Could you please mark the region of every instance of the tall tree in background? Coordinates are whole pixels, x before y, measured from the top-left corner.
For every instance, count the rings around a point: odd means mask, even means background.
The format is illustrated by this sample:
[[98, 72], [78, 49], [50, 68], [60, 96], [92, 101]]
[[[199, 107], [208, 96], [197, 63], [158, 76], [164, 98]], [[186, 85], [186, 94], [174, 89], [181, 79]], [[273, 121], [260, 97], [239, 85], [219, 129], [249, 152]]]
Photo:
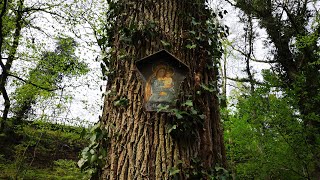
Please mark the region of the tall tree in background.
[[[2, 113], [2, 117], [0, 121], [0, 133], [3, 129], [11, 109], [12, 97], [10, 97], [10, 89], [8, 93], [11, 78], [24, 82], [30, 86], [35, 86], [38, 88], [46, 89], [51, 91], [55, 89], [47, 89], [45, 83], [43, 86], [37, 82], [32, 82], [32, 79], [25, 79], [24, 76], [28, 76], [28, 71], [31, 70], [24, 66], [29, 63], [37, 64], [40, 60], [43, 52], [50, 51], [48, 50], [50, 42], [53, 42], [55, 37], [60, 36], [66, 32], [61, 32], [61, 26], [64, 27], [68, 26], [68, 32], [74, 31], [81, 22], [78, 21], [76, 14], [71, 14], [73, 8], [77, 7], [81, 2], [71, 2], [51, 0], [39, 0], [35, 1], [25, 0], [6, 0], [0, 2], [0, 65], [1, 69], [0, 84], [0, 90], [1, 96], [4, 100]], [[59, 24], [56, 26], [47, 25], [51, 23]], [[22, 63], [18, 66], [15, 66], [16, 62]], [[77, 35], [82, 34], [77, 31]]]
[[320, 95], [319, 91], [320, 87], [319, 42], [318, 44], [320, 30], [319, 21], [319, 17], [317, 1], [300, 1], [296, 0], [290, 1], [267, 1], [253, 0], [249, 1], [237, 0], [230, 3], [241, 10], [249, 16], [258, 19], [260, 26], [266, 30], [269, 36], [270, 44], [274, 45], [273, 53], [276, 64], [273, 68], [273, 74], [281, 81], [276, 85], [280, 87], [285, 96], [291, 97], [291, 106], [298, 111], [299, 119], [302, 120], [305, 133], [305, 140], [314, 159], [313, 163], [308, 167], [313, 169], [313, 174], [307, 177], [314, 177], [318, 179], [320, 175], [320, 110], [318, 107], [320, 103]]
[[[17, 2], [17, 7], [14, 6], [13, 2], [5, 0], [1, 3], [0, 22], [0, 65], [2, 70], [0, 78], [0, 89], [2, 96], [4, 100], [4, 108], [2, 118], [0, 122], [0, 132], [4, 129], [4, 124], [6, 121], [8, 116], [10, 105], [10, 101], [6, 86], [8, 79], [9, 73], [11, 69], [13, 61], [15, 60], [15, 55], [19, 44], [23, 22], [22, 23], [23, 10], [22, 12], [24, 0]], [[9, 11], [12, 7], [17, 9], [14, 11]], [[5, 58], [4, 55], [8, 55]], [[13, 32], [11, 35], [11, 31]], [[5, 41], [8, 40], [9, 42]]]
[[[102, 179], [167, 179], [174, 176], [180, 177], [180, 179], [195, 178], [209, 178], [209, 170], [216, 165], [225, 166], [226, 162], [219, 113], [219, 104], [217, 96], [217, 62], [222, 54], [220, 36], [226, 36], [225, 29], [218, 25], [217, 21], [213, 19], [213, 14], [206, 5], [206, 0], [180, 0], [160, 1], [122, 0], [120, 1], [109, 1], [108, 17], [111, 25], [107, 27], [111, 49], [109, 57], [105, 59], [104, 71], [108, 71], [108, 83], [102, 119], [103, 125], [109, 134], [108, 153], [106, 157], [106, 165], [101, 175]], [[176, 111], [172, 113], [152, 112], [146, 112], [142, 104], [144, 91], [142, 80], [138, 80], [138, 74], [135, 67], [135, 61], [154, 53], [165, 48], [189, 66], [191, 70], [182, 86], [181, 94]], [[223, 12], [219, 12], [219, 16], [223, 16]]]
[[[16, 124], [22, 121], [29, 112], [36, 101], [40, 96], [45, 97], [50, 97], [54, 91], [59, 89], [63, 89], [65, 87], [60, 87], [60, 85], [66, 77], [78, 76], [83, 75], [88, 72], [87, 65], [79, 60], [79, 59], [75, 54], [76, 43], [73, 38], [67, 37], [61, 37], [57, 39], [57, 43], [55, 51], [51, 52], [45, 52], [42, 59], [38, 62], [35, 68], [29, 72], [29, 76], [26, 84], [23, 85], [16, 89], [13, 99], [16, 100], [12, 111], [14, 112]], [[31, 84], [27, 82], [33, 82]]]

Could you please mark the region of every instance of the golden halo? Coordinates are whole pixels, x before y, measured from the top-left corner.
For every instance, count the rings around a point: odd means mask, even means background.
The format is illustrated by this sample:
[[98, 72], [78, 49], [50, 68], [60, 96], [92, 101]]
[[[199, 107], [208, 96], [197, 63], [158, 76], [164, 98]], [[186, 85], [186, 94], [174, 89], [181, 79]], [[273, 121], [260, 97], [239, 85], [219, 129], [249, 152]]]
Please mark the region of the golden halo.
[[167, 63], [161, 62], [158, 63], [152, 66], [152, 70], [153, 72], [157, 72], [158, 70], [162, 68], [166, 70], [167, 70], [168, 66], [169, 67]]

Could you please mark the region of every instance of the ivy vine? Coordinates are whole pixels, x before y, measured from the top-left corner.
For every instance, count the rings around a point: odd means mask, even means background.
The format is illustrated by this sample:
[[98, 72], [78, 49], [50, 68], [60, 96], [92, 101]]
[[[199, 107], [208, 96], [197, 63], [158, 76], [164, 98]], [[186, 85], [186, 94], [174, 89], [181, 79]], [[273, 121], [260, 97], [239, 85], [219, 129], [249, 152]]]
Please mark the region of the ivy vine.
[[217, 164], [217, 165], [208, 169], [204, 168], [201, 161], [199, 158], [192, 158], [189, 166], [183, 163], [183, 161], [179, 160], [175, 166], [169, 168], [169, 176], [173, 179], [179, 179], [179, 175], [181, 172], [181, 167], [184, 166], [185, 168], [183, 169], [185, 176], [186, 179], [189, 180], [199, 179], [222, 180], [235, 179], [232, 177], [232, 173], [224, 168]]
[[107, 150], [106, 148], [109, 141], [109, 139], [107, 131], [103, 128], [102, 127], [100, 122], [98, 122], [88, 133], [84, 132], [81, 134], [86, 134], [84, 137], [90, 141], [90, 144], [82, 150], [81, 154], [81, 158], [78, 162], [78, 166], [80, 167], [81, 171], [84, 171], [88, 173], [91, 177], [91, 179], [95, 179], [100, 176], [100, 172], [101, 170], [104, 166], [106, 162], [105, 158], [107, 155]]
[[205, 117], [205, 115], [200, 113], [201, 112], [195, 109], [193, 101], [189, 99], [187, 101], [180, 105], [181, 108], [169, 108], [169, 106], [158, 106], [158, 112], [165, 111], [165, 112], [169, 112], [170, 116], [169, 115], [168, 129], [168, 133], [172, 135], [173, 137], [177, 138], [182, 137], [187, 138], [196, 136], [197, 131], [195, 127], [202, 127], [203, 125], [203, 120]]

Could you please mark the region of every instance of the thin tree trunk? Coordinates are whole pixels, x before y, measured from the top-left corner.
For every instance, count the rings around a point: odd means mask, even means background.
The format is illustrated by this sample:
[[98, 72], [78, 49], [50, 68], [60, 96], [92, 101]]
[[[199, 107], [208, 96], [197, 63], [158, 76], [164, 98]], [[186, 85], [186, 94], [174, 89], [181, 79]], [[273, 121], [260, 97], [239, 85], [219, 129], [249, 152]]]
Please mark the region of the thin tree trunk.
[[224, 45], [224, 52], [223, 57], [222, 61], [223, 59], [223, 64], [220, 68], [220, 71], [222, 75], [221, 81], [222, 79], [222, 87], [221, 94], [223, 98], [221, 98], [220, 102], [220, 106], [223, 110], [223, 108], [227, 108], [227, 56], [228, 58], [227, 46], [229, 45], [225, 44]]
[[[18, 4], [18, 7], [17, 16], [15, 20], [15, 31], [13, 35], [13, 41], [9, 51], [9, 55], [5, 65], [3, 63], [1, 58], [1, 61], [2, 73], [0, 77], [0, 90], [3, 97], [5, 101], [4, 103], [4, 107], [5, 107], [3, 112], [1, 126], [0, 130], [2, 131], [4, 127], [4, 125], [7, 120], [10, 108], [11, 103], [5, 86], [6, 86], [8, 78], [8, 74], [11, 70], [12, 64], [15, 58], [16, 52], [19, 44], [22, 26], [22, 24], [23, 6], [24, 1], [20, 0]], [[1, 45], [3, 44], [3, 40], [2, 39]], [[3, 22], [1, 22], [1, 25], [3, 25]], [[4, 4], [6, 4], [6, 0]]]
[[[156, 28], [159, 34], [155, 36], [150, 36], [133, 40], [134, 45], [129, 45], [120, 41], [120, 34], [116, 33], [113, 42], [113, 49], [112, 56], [115, 60], [112, 67], [115, 72], [114, 77], [109, 77], [107, 89], [116, 92], [116, 96], [106, 96], [102, 120], [111, 137], [108, 149], [107, 163], [102, 174], [102, 179], [170, 179], [169, 171], [170, 167], [178, 167], [180, 171], [179, 175], [180, 179], [186, 179], [186, 174], [193, 158], [199, 158], [205, 169], [218, 164], [225, 166], [226, 162], [220, 121], [218, 100], [215, 93], [204, 92], [200, 95], [195, 94], [197, 90], [194, 74], [201, 73], [201, 83], [207, 84], [217, 79], [216, 71], [206, 68], [204, 64], [209, 62], [208, 56], [202, 51], [186, 50], [185, 46], [186, 42], [185, 33], [189, 31], [191, 22], [187, 16], [190, 12], [198, 21], [205, 22], [207, 17], [200, 16], [197, 12], [204, 10], [204, 1], [176, 0], [161, 1], [157, 0], [128, 0], [119, 2], [123, 7], [117, 22], [115, 32], [120, 32], [121, 27], [131, 27], [129, 25], [146, 26], [152, 22], [156, 23]], [[174, 138], [168, 132], [168, 124], [172, 121], [172, 117], [167, 113], [145, 112], [143, 105], [144, 91], [143, 82], [139, 77], [135, 67], [135, 61], [154, 53], [164, 48], [161, 40], [171, 43], [170, 52], [190, 67], [190, 72], [181, 87], [182, 95], [192, 95], [194, 105], [206, 116], [202, 127], [193, 127], [197, 130], [194, 138]], [[122, 97], [127, 98], [129, 103], [126, 107], [114, 106], [113, 102]], [[127, 60], [120, 59], [119, 54], [127, 52]]]
[[[0, 64], [2, 69], [2, 73], [4, 72], [5, 66], [3, 62], [2, 51], [4, 35], [3, 32], [3, 19], [7, 11], [7, 6], [8, 2], [9, 1], [5, 0], [1, 3], [2, 7], [0, 15]], [[8, 104], [7, 99], [9, 99], [5, 90], [6, 89], [1, 88], [1, 92], [3, 95], [5, 102], [5, 106]], [[6, 120], [2, 118], [0, 122], [0, 132], [2, 132], [4, 128], [5, 121]], [[7, 112], [3, 112], [4, 115]], [[7, 109], [6, 107], [4, 108]]]
[[248, 46], [248, 49], [246, 49], [246, 55], [245, 59], [246, 63], [246, 68], [245, 70], [248, 76], [248, 77], [250, 84], [250, 93], [253, 94], [254, 92], [254, 78], [252, 72], [251, 74], [250, 61], [253, 51], [253, 44], [254, 36], [252, 18], [252, 14], [249, 14], [248, 17], [246, 26], [246, 34], [245, 36], [246, 46]]

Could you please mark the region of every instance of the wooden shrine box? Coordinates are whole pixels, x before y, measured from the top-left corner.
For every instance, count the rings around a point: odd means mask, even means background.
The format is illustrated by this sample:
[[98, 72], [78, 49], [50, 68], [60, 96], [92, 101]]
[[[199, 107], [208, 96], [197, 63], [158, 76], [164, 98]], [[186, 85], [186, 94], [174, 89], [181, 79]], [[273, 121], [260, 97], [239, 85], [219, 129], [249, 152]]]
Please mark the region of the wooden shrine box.
[[158, 111], [160, 108], [163, 113], [174, 107], [178, 96], [180, 91], [180, 86], [185, 78], [189, 71], [189, 67], [181, 61], [165, 50], [161, 50], [136, 62], [136, 66], [138, 70], [144, 81], [144, 101], [145, 107], [147, 111]]

